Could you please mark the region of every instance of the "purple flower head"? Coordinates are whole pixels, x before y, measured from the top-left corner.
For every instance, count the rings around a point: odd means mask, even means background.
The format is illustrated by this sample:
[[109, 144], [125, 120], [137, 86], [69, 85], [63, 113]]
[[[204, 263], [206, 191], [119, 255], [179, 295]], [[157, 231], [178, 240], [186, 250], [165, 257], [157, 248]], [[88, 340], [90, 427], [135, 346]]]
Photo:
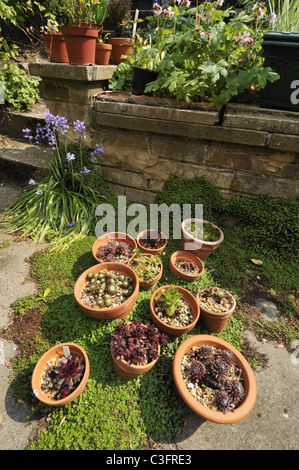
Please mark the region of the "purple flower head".
[[34, 185], [37, 183], [32, 179], [30, 179], [28, 183], [30, 185]]
[[86, 174], [87, 174], [91, 171], [85, 167], [82, 169], [84, 170], [80, 172], [85, 175]]
[[73, 221], [70, 223], [65, 224], [68, 226], [66, 227], [73, 227], [75, 225], [75, 221]]
[[70, 161], [75, 160], [75, 158], [74, 154], [68, 153], [67, 152], [66, 159], [69, 161], [67, 162], [72, 162]]
[[86, 135], [85, 134], [86, 127], [84, 121], [77, 120], [73, 122], [75, 132], [79, 133], [83, 133], [82, 134], [84, 137], [84, 139]]
[[42, 195], [43, 193], [42, 189], [38, 189], [40, 190], [36, 191], [37, 196], [38, 195]]
[[104, 152], [104, 148], [103, 147], [99, 147], [99, 146], [97, 143], [95, 149], [92, 153], [93, 157], [94, 155], [94, 159], [95, 161], [97, 157], [102, 156], [100, 155]]

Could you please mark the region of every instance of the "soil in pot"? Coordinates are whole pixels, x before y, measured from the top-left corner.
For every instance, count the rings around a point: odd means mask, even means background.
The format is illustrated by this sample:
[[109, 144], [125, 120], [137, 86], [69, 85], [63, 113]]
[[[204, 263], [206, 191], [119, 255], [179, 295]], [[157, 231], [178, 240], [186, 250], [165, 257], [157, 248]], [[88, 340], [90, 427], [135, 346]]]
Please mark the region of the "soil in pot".
[[154, 287], [162, 276], [163, 268], [162, 262], [157, 256], [144, 253], [136, 253], [136, 254], [129, 264], [135, 271], [138, 277], [140, 286], [144, 289], [150, 289]]
[[161, 232], [156, 230], [150, 230], [152, 229], [139, 233], [136, 241], [139, 248], [146, 253], [157, 254], [161, 253], [165, 248], [167, 244], [167, 239], [165, 235]]

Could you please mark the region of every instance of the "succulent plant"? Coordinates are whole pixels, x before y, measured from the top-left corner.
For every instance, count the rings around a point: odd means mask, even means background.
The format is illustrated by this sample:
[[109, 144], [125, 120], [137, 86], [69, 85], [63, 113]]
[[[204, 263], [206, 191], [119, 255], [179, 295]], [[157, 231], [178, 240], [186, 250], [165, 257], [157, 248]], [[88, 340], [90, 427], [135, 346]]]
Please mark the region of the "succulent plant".
[[193, 360], [190, 367], [190, 377], [191, 381], [194, 381], [198, 379], [202, 379], [206, 372], [206, 368], [204, 364], [201, 362], [197, 360]]
[[109, 240], [109, 241], [101, 245], [98, 249], [96, 254], [98, 259], [109, 262], [114, 261], [122, 261], [127, 259], [131, 257], [133, 253], [133, 250], [130, 244], [122, 240], [119, 241], [115, 240]]
[[223, 390], [221, 390], [217, 395], [216, 400], [218, 408], [225, 413], [233, 409], [234, 408], [234, 404], [233, 401], [227, 391]]
[[154, 361], [158, 356], [158, 343], [163, 346], [168, 343], [168, 338], [164, 333], [160, 333], [158, 329], [153, 325], [143, 325], [140, 320], [136, 320], [130, 323], [126, 323], [120, 320], [114, 331], [111, 335], [111, 347], [116, 359], [124, 359], [128, 365], [132, 364], [136, 365], [142, 363]]
[[239, 380], [235, 379], [226, 384], [225, 388], [230, 397], [235, 403], [239, 403], [240, 402], [244, 399], [245, 395], [245, 390], [242, 384]]
[[162, 289], [162, 295], [158, 297], [156, 297], [155, 301], [161, 304], [162, 308], [166, 311], [167, 315], [172, 316], [175, 312], [178, 306], [182, 305], [181, 299], [182, 295], [178, 290], [177, 287], [172, 286], [167, 289]]
[[59, 366], [55, 370], [55, 372], [58, 376], [58, 386], [63, 384], [67, 385], [71, 387], [75, 384], [80, 381], [82, 374], [84, 370], [84, 365], [82, 362], [82, 358], [78, 356], [72, 355], [68, 355], [70, 356], [60, 358]]

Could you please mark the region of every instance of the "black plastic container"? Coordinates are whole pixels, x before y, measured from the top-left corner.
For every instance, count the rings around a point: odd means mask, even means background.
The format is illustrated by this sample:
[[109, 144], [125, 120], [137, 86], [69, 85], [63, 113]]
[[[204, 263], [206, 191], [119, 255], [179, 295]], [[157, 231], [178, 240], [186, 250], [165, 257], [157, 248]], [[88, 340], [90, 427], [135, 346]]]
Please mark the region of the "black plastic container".
[[276, 108], [289, 110], [299, 112], [299, 33], [281, 32], [272, 31], [265, 33], [262, 45], [265, 59], [264, 66], [269, 67], [280, 75], [280, 79], [272, 83], [268, 82], [266, 86], [261, 92], [260, 106], [267, 108]]
[[147, 84], [155, 80], [158, 76], [158, 72], [151, 70], [133, 66], [132, 69], [132, 94], [137, 95], [141, 95], [145, 94], [145, 88]]

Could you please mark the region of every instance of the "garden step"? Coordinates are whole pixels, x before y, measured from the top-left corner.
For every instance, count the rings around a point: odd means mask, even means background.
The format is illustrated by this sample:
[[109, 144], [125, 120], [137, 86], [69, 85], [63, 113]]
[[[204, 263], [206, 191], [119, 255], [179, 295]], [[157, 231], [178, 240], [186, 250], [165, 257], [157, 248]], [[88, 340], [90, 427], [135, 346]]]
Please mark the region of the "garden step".
[[49, 167], [49, 161], [52, 155], [52, 151], [50, 149], [27, 144], [23, 142], [11, 139], [5, 139], [5, 143], [2, 147], [0, 138], [0, 173], [1, 173], [7, 176], [12, 180], [18, 183], [28, 183], [29, 179], [32, 178], [39, 181], [47, 174]]

